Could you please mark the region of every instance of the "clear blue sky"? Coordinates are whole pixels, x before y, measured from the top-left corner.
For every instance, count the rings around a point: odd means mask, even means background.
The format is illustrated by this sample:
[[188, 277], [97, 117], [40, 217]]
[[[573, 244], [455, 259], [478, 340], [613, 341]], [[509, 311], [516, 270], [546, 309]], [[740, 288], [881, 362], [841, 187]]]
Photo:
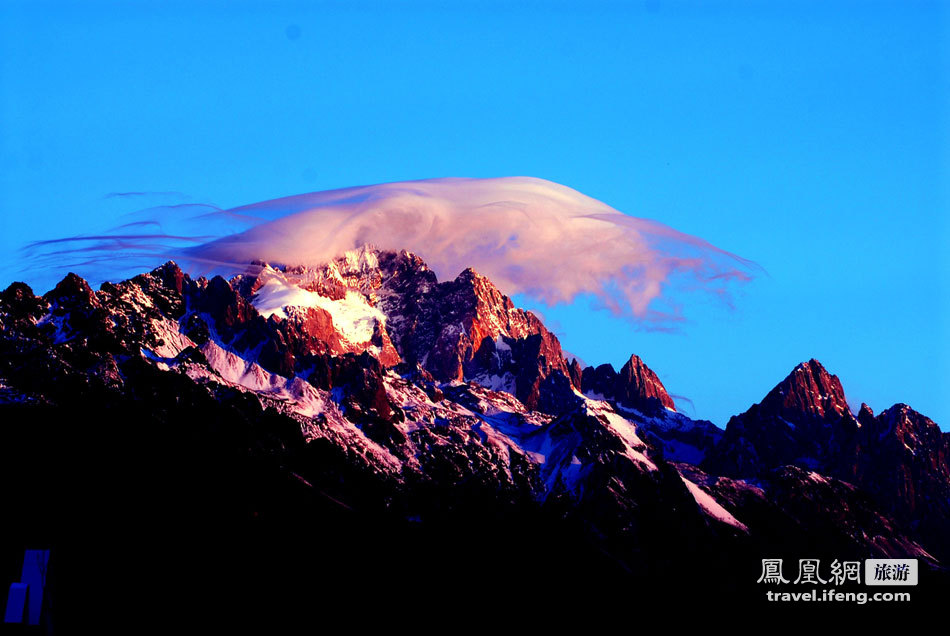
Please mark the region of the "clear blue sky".
[[[697, 415], [721, 424], [759, 399], [797, 363], [815, 356], [841, 378], [852, 403], [867, 402], [877, 411], [900, 400], [949, 427], [950, 369], [948, 171], [948, 6], [918, 2], [629, 2], [625, 3], [402, 3], [368, 4], [27, 2], [0, 2], [0, 249], [7, 258], [26, 241], [97, 230], [118, 210], [110, 191], [174, 191], [225, 207], [304, 192], [361, 184], [444, 176], [534, 175], [569, 185], [630, 214], [659, 220], [755, 261], [769, 272], [739, 292], [733, 311], [704, 297], [683, 299], [688, 322], [678, 334], [646, 332], [577, 304], [542, 311], [560, 334], [565, 347], [588, 363], [621, 362], [636, 351], [656, 370], [671, 392], [693, 399]], [[41, 271], [18, 275], [42, 290], [51, 283]]]

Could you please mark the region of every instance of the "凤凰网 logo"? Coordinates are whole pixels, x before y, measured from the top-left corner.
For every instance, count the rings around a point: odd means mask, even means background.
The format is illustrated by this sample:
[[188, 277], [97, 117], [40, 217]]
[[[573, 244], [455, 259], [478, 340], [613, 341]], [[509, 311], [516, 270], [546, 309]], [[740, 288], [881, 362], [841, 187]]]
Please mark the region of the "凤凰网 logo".
[[[792, 579], [785, 576], [785, 563], [783, 559], [762, 559], [762, 572], [757, 582], [767, 584], [807, 584], [820, 585], [829, 584], [842, 585], [848, 582], [862, 583], [861, 573], [862, 563], [858, 561], [841, 561], [834, 559], [827, 568], [823, 570], [820, 559], [798, 559], [796, 577]], [[865, 559], [864, 564], [864, 585], [917, 585], [918, 577], [918, 559]]]
[[849, 581], [861, 583], [861, 561], [840, 561], [835, 559], [825, 571], [822, 568], [820, 559], [798, 559], [797, 576], [792, 580], [784, 576], [784, 559], [762, 559], [762, 572], [757, 582], [769, 584], [832, 584], [841, 585]]

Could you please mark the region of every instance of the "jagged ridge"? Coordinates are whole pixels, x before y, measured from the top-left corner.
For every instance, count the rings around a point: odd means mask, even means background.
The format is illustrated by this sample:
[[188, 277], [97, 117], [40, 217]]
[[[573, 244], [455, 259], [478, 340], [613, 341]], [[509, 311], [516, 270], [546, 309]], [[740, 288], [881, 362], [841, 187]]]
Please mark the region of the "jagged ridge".
[[[565, 358], [558, 341], [533, 314], [516, 308], [491, 282], [470, 269], [443, 283], [415, 255], [362, 249], [317, 269], [277, 268], [260, 263], [234, 279], [192, 279], [171, 262], [127, 281], [94, 290], [72, 273], [42, 298], [18, 282], [0, 294], [0, 407], [85, 404], [90, 410], [146, 395], [165, 377], [183, 384], [176, 401], [229, 405], [233, 419], [257, 421], [262, 410], [268, 423], [251, 435], [248, 456], [274, 456], [306, 485], [342, 504], [429, 523], [444, 515], [497, 507], [571, 519], [590, 529], [586, 539], [634, 571], [657, 566], [649, 555], [659, 546], [696, 545], [704, 557], [756, 553], [767, 539], [788, 546], [817, 544], [830, 535], [828, 519], [834, 519], [836, 556], [943, 554], [947, 514], [935, 501], [947, 501], [947, 434], [908, 407], [897, 406], [876, 417], [867, 408], [852, 416], [839, 381], [814, 360], [800, 365], [759, 404], [731, 420], [725, 431], [678, 413], [657, 375], [634, 354], [618, 373], [608, 365], [584, 368]], [[328, 467], [311, 459], [317, 448], [338, 458]], [[367, 502], [362, 490], [379, 493], [378, 503]]]

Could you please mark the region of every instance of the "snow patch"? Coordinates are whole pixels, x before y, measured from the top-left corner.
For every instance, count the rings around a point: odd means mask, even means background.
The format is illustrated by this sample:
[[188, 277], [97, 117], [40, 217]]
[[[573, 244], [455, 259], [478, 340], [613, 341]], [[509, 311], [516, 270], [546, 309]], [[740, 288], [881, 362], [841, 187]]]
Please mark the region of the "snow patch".
[[623, 441], [626, 447], [625, 455], [642, 466], [652, 471], [658, 470], [656, 465], [643, 452], [646, 448], [646, 444], [637, 436], [635, 424], [617, 413], [605, 402], [588, 400], [585, 405], [586, 409], [606, 423], [606, 427]]
[[689, 491], [697, 503], [704, 512], [711, 517], [717, 520], [737, 528], [748, 533], [748, 527], [739, 521], [728, 511], [724, 508], [708, 493], [691, 481], [681, 475], [681, 478]]
[[195, 344], [192, 340], [180, 332], [178, 324], [167, 318], [152, 321], [152, 331], [163, 343], [153, 349], [153, 353], [157, 356], [163, 358], [173, 358], [186, 348]]
[[272, 277], [262, 286], [251, 302], [261, 315], [267, 318], [273, 315], [286, 319], [285, 307], [322, 308], [330, 314], [334, 326], [343, 338], [354, 344], [364, 343], [372, 339], [377, 324], [383, 324], [386, 316], [377, 308], [369, 304], [363, 294], [354, 290], [348, 290], [344, 298], [337, 300], [330, 299], [318, 293], [306, 290], [279, 277]]
[[487, 389], [497, 392], [503, 392], [514, 395], [516, 388], [516, 380], [513, 374], [509, 372], [506, 372], [500, 376], [496, 374], [490, 375], [480, 375], [472, 379], [472, 382], [476, 383]]
[[66, 315], [55, 315], [52, 311], [41, 317], [36, 324], [38, 328], [48, 324], [53, 326], [54, 330], [54, 335], [53, 344], [62, 344], [69, 341], [72, 337], [66, 319]]

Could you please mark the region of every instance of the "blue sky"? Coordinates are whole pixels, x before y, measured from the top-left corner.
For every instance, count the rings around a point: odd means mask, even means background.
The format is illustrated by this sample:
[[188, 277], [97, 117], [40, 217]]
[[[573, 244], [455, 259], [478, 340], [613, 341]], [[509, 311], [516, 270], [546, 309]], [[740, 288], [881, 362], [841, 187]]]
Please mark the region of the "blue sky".
[[[230, 207], [291, 194], [369, 183], [447, 176], [535, 176], [563, 183], [632, 215], [656, 219], [759, 263], [768, 273], [736, 291], [733, 309], [702, 296], [681, 298], [688, 321], [678, 333], [648, 332], [577, 302], [572, 306], [538, 307], [570, 351], [589, 363], [621, 363], [634, 351], [656, 370], [671, 392], [692, 399], [696, 414], [720, 424], [760, 399], [799, 362], [815, 356], [841, 378], [851, 402], [866, 401], [877, 411], [899, 401], [908, 403], [947, 427], [950, 422], [950, 352], [947, 148], [948, 8], [924, 2], [649, 2], [637, 3], [127, 3], [0, 2], [0, 244], [4, 284], [15, 275], [9, 263], [24, 242], [103, 229], [129, 202], [105, 197], [123, 191], [180, 192], [198, 201]], [[15, 273], [43, 291], [52, 282], [46, 272]]]

